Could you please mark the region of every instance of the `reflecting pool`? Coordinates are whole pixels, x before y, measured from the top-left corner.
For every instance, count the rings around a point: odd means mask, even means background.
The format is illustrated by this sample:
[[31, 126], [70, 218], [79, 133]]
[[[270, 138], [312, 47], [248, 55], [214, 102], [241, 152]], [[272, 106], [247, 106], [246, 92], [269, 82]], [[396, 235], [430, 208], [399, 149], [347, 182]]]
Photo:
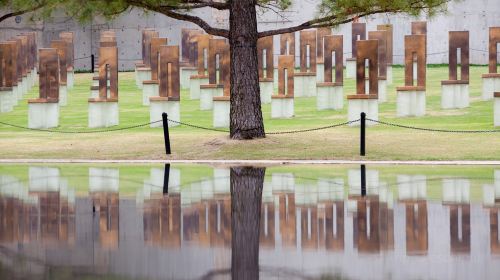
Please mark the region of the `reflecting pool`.
[[500, 272], [500, 166], [285, 165], [260, 167], [193, 165], [92, 165], [76, 164], [34, 165], [0, 165], [0, 279], [421, 279], [498, 279]]

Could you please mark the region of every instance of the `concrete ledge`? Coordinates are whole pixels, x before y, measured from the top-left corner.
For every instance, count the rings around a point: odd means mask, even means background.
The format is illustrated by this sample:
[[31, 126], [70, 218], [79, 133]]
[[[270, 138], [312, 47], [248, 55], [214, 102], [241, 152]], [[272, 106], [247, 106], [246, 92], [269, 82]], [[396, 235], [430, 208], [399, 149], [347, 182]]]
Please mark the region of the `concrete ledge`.
[[230, 123], [230, 100], [214, 100], [213, 103], [213, 127], [218, 128], [225, 128], [229, 127]]
[[426, 112], [426, 95], [425, 91], [417, 91], [419, 90], [411, 91], [405, 91], [397, 90], [397, 116], [401, 117], [414, 116], [418, 117], [420, 116], [424, 116]]
[[142, 89], [143, 85], [143, 82], [147, 80], [151, 80], [151, 70], [150, 68], [138, 67], [137, 69], [136, 67], [136, 72], [137, 78], [136, 76], [136, 81], [138, 88]]
[[214, 97], [223, 96], [223, 87], [213, 85], [208, 87], [207, 85], [204, 85], [200, 86], [200, 110], [204, 111], [213, 109], [213, 99]]
[[261, 81], [259, 82], [260, 86], [260, 95], [261, 103], [263, 104], [267, 104], [271, 103], [271, 96], [273, 95], [274, 91], [274, 83], [271, 79], [271, 81]]
[[[162, 113], [164, 112], [168, 114], [168, 119], [180, 122], [180, 101], [164, 100], [156, 100], [152, 99], [154, 100], [150, 100], [150, 122], [158, 121], [162, 119]], [[162, 127], [164, 123], [159, 122], [150, 125], [150, 127]], [[168, 126], [171, 127], [178, 126], [179, 124], [172, 122], [168, 122]]]
[[[362, 112], [366, 112], [366, 117], [375, 120], [379, 120], [379, 110], [378, 99], [348, 99], [348, 121], [353, 121], [359, 119]], [[349, 126], [359, 126], [361, 122], [358, 122], [349, 124]], [[375, 125], [376, 123], [368, 121], [365, 123], [368, 125]]]
[[494, 126], [496, 127], [500, 127], [500, 97], [495, 97], [494, 100]]
[[320, 83], [324, 82], [324, 63], [317, 63], [316, 66], [316, 79], [318, 83]]
[[89, 128], [95, 128], [108, 127], [115, 126], [119, 124], [119, 105], [117, 101], [113, 102], [89, 102], [88, 117], [88, 124]]
[[294, 115], [294, 99], [293, 97], [289, 98], [275, 97], [274, 95], [271, 100], [271, 118], [292, 118]]
[[494, 93], [495, 92], [499, 92], [500, 90], [500, 77], [494, 76], [487, 76], [483, 75], [482, 82], [483, 80], [482, 95], [482, 100], [489, 100], [493, 99]]
[[192, 100], [200, 99], [200, 86], [203, 85], [210, 83], [209, 82], [209, 80], [207, 76], [201, 77], [203, 78], [196, 76], [192, 76], [189, 81], [190, 85], [189, 84], [190, 98]]
[[469, 84], [458, 83], [456, 84], [446, 84], [442, 83], [441, 90], [442, 88], [441, 103], [441, 109], [457, 109], [469, 107], [470, 103], [469, 98]]
[[317, 86], [317, 110], [341, 110], [343, 107], [343, 98], [344, 100], [343, 91], [343, 85], [336, 85], [332, 83], [332, 85], [327, 85]]
[[294, 97], [309, 97], [316, 96], [316, 76], [314, 75], [299, 75], [302, 73], [297, 73], [295, 74], [294, 75]]
[[346, 78], [350, 79], [354, 79], [356, 76], [356, 60], [355, 58], [353, 59], [347, 59], [346, 62]]
[[149, 106], [150, 104], [150, 97], [157, 96], [159, 96], [159, 86], [158, 82], [149, 81], [145, 81], [143, 82], [142, 93], [142, 105], [145, 106]]
[[18, 99], [14, 98], [14, 94], [12, 88], [9, 89], [0, 89], [0, 113], [10, 112], [13, 110], [14, 104], [14, 99]]
[[68, 70], [67, 73], [67, 85], [68, 89], [72, 89], [74, 86], [74, 71], [72, 70]]
[[59, 103], [55, 102], [47, 102], [43, 103], [28, 103], [28, 127], [31, 128], [43, 129], [54, 128], [58, 126], [59, 122]]
[[68, 98], [67, 85], [64, 85], [60, 84], [59, 89], [59, 105], [62, 106], [67, 106], [68, 102]]
[[180, 83], [181, 89], [190, 89], [190, 77], [197, 74], [198, 73], [198, 69], [195, 67], [181, 67], [180, 72]]

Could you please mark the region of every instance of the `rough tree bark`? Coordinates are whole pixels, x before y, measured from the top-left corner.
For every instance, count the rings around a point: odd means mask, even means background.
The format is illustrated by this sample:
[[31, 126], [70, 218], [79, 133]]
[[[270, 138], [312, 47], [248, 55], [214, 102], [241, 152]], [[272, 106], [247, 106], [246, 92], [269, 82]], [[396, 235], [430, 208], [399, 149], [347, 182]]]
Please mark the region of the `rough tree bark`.
[[230, 179], [231, 183], [232, 231], [232, 256], [231, 271], [232, 279], [259, 279], [259, 243], [261, 207], [265, 168], [239, 167], [233, 167], [231, 171]]
[[261, 138], [265, 137], [264, 127], [261, 107], [258, 71], [257, 42], [258, 36], [256, 10], [257, 0], [231, 0], [229, 9], [230, 13], [229, 22], [230, 26], [229, 37], [231, 60], [230, 68], [231, 92], [230, 127], [230, 137], [233, 139], [246, 139]]

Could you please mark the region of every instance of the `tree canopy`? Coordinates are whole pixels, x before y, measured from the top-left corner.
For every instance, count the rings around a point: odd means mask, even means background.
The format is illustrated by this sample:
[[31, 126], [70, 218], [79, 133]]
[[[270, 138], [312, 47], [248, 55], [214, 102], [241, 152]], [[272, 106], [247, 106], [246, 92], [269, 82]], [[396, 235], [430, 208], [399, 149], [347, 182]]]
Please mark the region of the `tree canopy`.
[[[4, 16], [8, 17], [38, 10], [37, 16], [46, 18], [50, 16], [55, 9], [63, 9], [68, 16], [83, 22], [89, 21], [96, 16], [102, 16], [111, 19], [134, 7], [163, 14], [174, 19], [192, 22], [200, 27], [210, 34], [224, 37], [228, 37], [229, 30], [211, 26], [206, 20], [192, 14], [192, 11], [204, 8], [210, 8], [220, 10], [229, 10], [231, 0], [90, 0], [86, 1], [76, 0], [0, 0], [0, 8], [7, 8], [12, 11]], [[331, 27], [350, 22], [358, 18], [379, 13], [404, 13], [412, 15], [417, 15], [423, 12], [431, 15], [445, 10], [447, 2], [452, 0], [321, 0], [316, 8], [316, 17], [293, 26], [259, 32], [258, 36], [262, 37], [297, 31], [309, 28], [326, 27]], [[292, 6], [292, 0], [254, 0], [257, 9], [269, 10], [279, 14]]]

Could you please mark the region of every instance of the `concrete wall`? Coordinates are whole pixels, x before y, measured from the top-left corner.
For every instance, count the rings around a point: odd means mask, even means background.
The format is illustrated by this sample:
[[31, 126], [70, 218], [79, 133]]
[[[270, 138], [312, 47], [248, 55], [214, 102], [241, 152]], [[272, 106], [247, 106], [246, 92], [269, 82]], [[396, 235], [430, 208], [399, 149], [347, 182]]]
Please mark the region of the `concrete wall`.
[[[33, 22], [29, 20], [30, 15], [22, 15], [20, 23], [16, 23], [14, 18], [5, 21], [0, 24], [0, 40], [25, 31], [34, 30], [39, 32], [39, 47], [46, 47], [53, 38], [57, 37], [59, 32], [68, 30], [76, 32], [75, 65], [76, 69], [90, 69], [90, 55], [97, 52], [97, 47], [100, 30], [113, 29], [117, 32], [119, 49], [120, 69], [124, 70], [133, 68], [134, 61], [140, 58], [140, 30], [146, 27], [152, 27], [157, 29], [161, 36], [167, 37], [170, 44], [178, 44], [180, 40], [180, 29], [186, 27], [196, 27], [192, 24], [171, 19], [161, 14], [149, 13], [134, 9], [111, 21], [95, 19], [92, 23], [80, 24], [62, 14], [56, 14], [51, 21]], [[488, 26], [500, 26], [500, 2], [496, 0], [460, 0], [450, 4], [447, 14], [437, 16], [428, 20], [428, 63], [447, 63], [448, 59], [447, 51], [448, 47], [448, 31], [470, 30], [471, 63], [478, 64], [487, 64]], [[315, 7], [320, 0], [295, 0], [291, 8], [284, 13], [279, 15], [271, 11], [258, 13], [259, 30], [265, 30], [294, 25], [312, 18], [316, 16]], [[360, 20], [368, 24], [368, 30], [375, 30], [377, 24], [390, 23], [394, 25], [394, 62], [398, 64], [403, 62], [404, 46], [404, 35], [410, 34], [410, 22], [417, 20], [426, 20], [426, 17], [416, 18], [400, 15], [378, 15]], [[195, 13], [212, 24], [221, 27], [228, 27], [227, 13], [208, 9], [203, 9]], [[345, 58], [350, 57], [351, 28], [349, 23], [336, 28], [335, 33], [344, 35], [344, 46]], [[275, 37], [275, 52], [278, 53], [278, 38]]]

